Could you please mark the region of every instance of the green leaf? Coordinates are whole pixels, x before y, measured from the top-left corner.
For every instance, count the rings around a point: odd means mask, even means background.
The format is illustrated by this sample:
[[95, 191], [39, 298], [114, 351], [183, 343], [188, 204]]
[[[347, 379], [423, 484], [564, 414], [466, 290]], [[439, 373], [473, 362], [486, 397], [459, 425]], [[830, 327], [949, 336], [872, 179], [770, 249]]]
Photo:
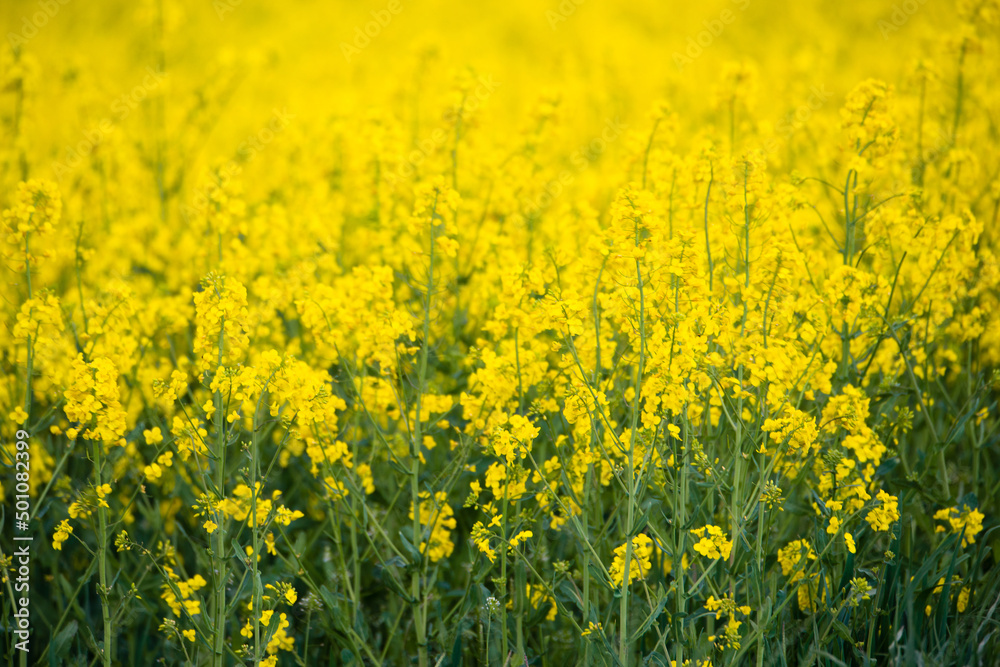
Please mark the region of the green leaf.
[[257, 612], [262, 609], [263, 587], [259, 570], [255, 574], [253, 604], [254, 611]]
[[397, 595], [408, 604], [412, 604], [414, 601], [396, 578], [393, 572], [386, 568], [380, 568], [381, 579], [388, 589]]
[[49, 664], [54, 665], [58, 664], [57, 659], [62, 658], [65, 654], [69, 646], [70, 640], [75, 637], [78, 631], [78, 624], [76, 620], [71, 620], [52, 640], [49, 650]]
[[563, 580], [555, 589], [557, 601], [565, 604], [565, 601], [571, 601], [582, 613], [583, 607], [583, 602], [579, 595], [569, 580]]
[[525, 610], [524, 600], [526, 593], [526, 571], [523, 560], [519, 559], [515, 567], [515, 588], [517, 597], [516, 608], [522, 612]]
[[448, 665], [451, 667], [461, 667], [462, 663], [462, 636], [463, 634], [461, 624], [460, 622], [456, 633], [456, 637], [452, 649]]
[[403, 535], [402, 530], [398, 534], [400, 538], [403, 549], [409, 557], [410, 561], [409, 565], [419, 566], [421, 560], [421, 556], [419, 552], [409, 540]]
[[832, 620], [832, 629], [836, 635], [845, 641], [853, 644], [853, 640], [849, 627], [842, 622], [836, 619]]
[[410, 476], [411, 471], [405, 467], [395, 459], [395, 457], [390, 456], [388, 461], [391, 467], [406, 476]]
[[[231, 544], [233, 551], [231, 555], [240, 554], [244, 555], [247, 553], [245, 551], [235, 538], [231, 539]], [[224, 558], [228, 558], [231, 556], [226, 554], [221, 554], [220, 557]]]
[[646, 526], [649, 518], [647, 513], [643, 513], [642, 515], [633, 527], [629, 537], [633, 538], [641, 532]]
[[667, 598], [662, 589], [659, 594], [657, 603], [651, 612], [643, 622], [632, 634], [628, 641], [630, 644], [638, 641], [641, 637], [651, 626], [663, 611], [667, 601]]
[[608, 581], [607, 574], [602, 572], [593, 562], [587, 564], [590, 570], [597, 582], [601, 584], [606, 590], [614, 590]]
[[652, 651], [644, 660], [645, 665], [656, 665], [664, 667], [670, 667], [671, 662], [667, 660], [665, 656], [656, 651]]

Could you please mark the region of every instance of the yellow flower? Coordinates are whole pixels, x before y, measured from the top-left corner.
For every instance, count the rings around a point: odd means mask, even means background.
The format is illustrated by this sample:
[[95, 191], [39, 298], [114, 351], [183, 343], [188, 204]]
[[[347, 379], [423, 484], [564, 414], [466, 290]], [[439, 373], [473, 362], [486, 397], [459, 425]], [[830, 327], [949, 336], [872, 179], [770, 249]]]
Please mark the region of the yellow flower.
[[57, 527], [53, 537], [52, 547], [56, 550], [62, 550], [62, 546], [72, 533], [73, 529], [68, 520], [64, 519]]
[[14, 195], [12, 207], [4, 210], [2, 214], [2, 220], [7, 242], [13, 245], [22, 245], [29, 234], [43, 234], [48, 232], [59, 222], [61, 215], [62, 203], [57, 185], [51, 181], [36, 179], [19, 182]]
[[[983, 528], [982, 522], [985, 517], [978, 509], [971, 508], [967, 505], [963, 505], [961, 510], [956, 507], [941, 509], [933, 515], [935, 520], [947, 522], [950, 526], [952, 533], [962, 533], [962, 546], [965, 547], [969, 544], [975, 543], [975, 536], [981, 532]], [[937, 526], [936, 531], [941, 532], [945, 531], [945, 526]]]
[[491, 534], [481, 521], [475, 523], [472, 528], [471, 535], [472, 541], [480, 552], [486, 555], [491, 563], [495, 562], [496, 556], [496, 551], [490, 547], [490, 542]]
[[533, 532], [529, 530], [527, 531], [521, 531], [510, 539], [510, 546], [512, 549], [516, 547], [523, 541], [533, 536]]
[[893, 523], [899, 519], [898, 504], [897, 498], [887, 493], [883, 490], [876, 495], [881, 504], [873, 509], [868, 513], [866, 519], [874, 531], [888, 531]]
[[64, 393], [66, 401], [64, 409], [67, 416], [70, 420], [81, 424], [83, 438], [107, 442], [115, 442], [124, 436], [126, 425], [126, 416], [119, 399], [118, 380], [118, 372], [113, 362], [106, 357], [96, 357], [88, 364], [81, 353], [72, 364], [72, 372], [70, 384]]
[[18, 405], [8, 416], [8, 419], [15, 424], [22, 425], [27, 423], [29, 416], [25, 411], [22, 406]]
[[[428, 553], [431, 562], [436, 562], [451, 555], [454, 548], [454, 543], [451, 538], [451, 530], [455, 528], [457, 524], [452, 508], [447, 502], [447, 493], [437, 491], [432, 500], [429, 492], [420, 492], [420, 522], [425, 531], [429, 528], [430, 540], [421, 542], [419, 548], [421, 553]], [[409, 513], [410, 520], [414, 518], [412, 506]]]
[[375, 488], [374, 484], [374, 480], [370, 466], [367, 464], [359, 464], [356, 469], [356, 472], [360, 480], [366, 494], [370, 494], [374, 492]]
[[[739, 631], [742, 621], [738, 620], [738, 616], [748, 617], [752, 610], [748, 605], [738, 606], [733, 598], [726, 595], [720, 599], [710, 596], [706, 602], [705, 607], [710, 611], [714, 611], [717, 620], [721, 619], [724, 615], [728, 617], [721, 640], [718, 644], [720, 648], [726, 648], [739, 649], [741, 644], [741, 637]], [[709, 637], [710, 641], [716, 641], [719, 637]]]
[[[651, 567], [651, 559], [653, 551], [653, 542], [646, 534], [639, 534], [631, 540], [631, 561], [629, 565], [629, 583], [641, 578], [645, 578]], [[613, 584], [617, 587], [621, 586], [623, 582], [626, 560], [627, 543], [615, 548], [613, 563], [609, 570], [609, 575]]]
[[719, 527], [712, 525], [707, 525], [701, 528], [690, 530], [695, 537], [701, 538], [694, 546], [695, 551], [708, 558], [717, 559], [728, 559], [730, 555], [733, 541], [726, 539], [726, 533]]

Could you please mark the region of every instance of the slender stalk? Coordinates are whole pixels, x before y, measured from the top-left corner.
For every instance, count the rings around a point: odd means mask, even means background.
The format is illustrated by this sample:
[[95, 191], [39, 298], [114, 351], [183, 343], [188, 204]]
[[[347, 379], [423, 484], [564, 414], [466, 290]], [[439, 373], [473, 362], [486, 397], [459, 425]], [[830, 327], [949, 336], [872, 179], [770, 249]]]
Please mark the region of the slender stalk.
[[[639, 297], [639, 359], [635, 377], [635, 384], [631, 418], [631, 431], [629, 440], [628, 463], [628, 497], [626, 521], [626, 536], [621, 596], [619, 607], [620, 619], [619, 658], [623, 666], [627, 667], [629, 663], [628, 636], [628, 592], [632, 554], [632, 534], [635, 517], [636, 486], [634, 456], [637, 434], [641, 388], [645, 359], [645, 323], [643, 277], [639, 258], [635, 262]], [[638, 246], [640, 241], [639, 216], [635, 218], [635, 245]]]
[[[25, 386], [24, 409], [25, 413], [30, 416], [32, 395], [33, 351], [31, 334], [27, 334], [27, 348], [26, 371]], [[27, 299], [30, 301], [33, 295], [32, 289], [30, 265], [29, 239], [30, 233], [25, 233], [25, 270], [27, 293]]]
[[515, 664], [519, 664], [525, 661], [526, 655], [524, 645], [523, 620], [526, 612], [526, 603], [525, 599], [526, 591], [522, 590], [517, 586], [515, 592], [517, 599], [516, 605], [517, 613], [515, 621], [516, 643]]
[[963, 41], [959, 56], [957, 72], [955, 112], [953, 118], [951, 138], [953, 148], [957, 143], [957, 134], [961, 119], [962, 108], [964, 92], [964, 64], [967, 48], [967, 42]]
[[[844, 190], [844, 209], [846, 236], [843, 254], [845, 266], [853, 266], [853, 259], [855, 248], [855, 221], [852, 215], [850, 201], [851, 180], [855, 173], [852, 168], [848, 173]], [[841, 328], [842, 350], [842, 356], [840, 370], [840, 375], [843, 382], [847, 382], [850, 353], [850, 335], [849, 326], [845, 318]]]
[[[758, 522], [755, 553], [760, 573], [764, 571], [764, 560], [763, 539], [765, 528], [764, 517], [765, 519], [764, 505], [761, 499], [762, 492], [758, 491], [757, 498]], [[764, 622], [764, 613], [765, 601], [763, 589], [763, 579], [759, 578], [756, 583], [758, 588], [758, 601], [756, 613], [758, 625]], [[758, 477], [760, 481], [760, 487], [762, 490], [765, 473], [765, 455], [761, 452], [766, 451], [767, 441], [767, 432], [765, 432], [763, 445], [760, 449], [757, 456], [758, 466]], [[763, 634], [758, 640], [756, 662], [757, 667], [763, 667], [765, 644]]]
[[[226, 523], [221, 509], [216, 506], [215, 555], [216, 566], [213, 603], [214, 624], [213, 667], [223, 667], [224, 663], [226, 612], [226, 604], [225, 585], [227, 576], [226, 547]], [[225, 498], [226, 440], [223, 399], [221, 390], [216, 390], [215, 395], [216, 410], [215, 416], [217, 439], [216, 464], [216, 478], [215, 483], [219, 501]], [[225, 318], [221, 320], [218, 344], [218, 362], [216, 373], [222, 373], [225, 327]]]
[[[23, 117], [25, 98], [24, 76], [16, 78], [16, 92], [12, 132], [14, 139], [13, 145], [19, 146], [18, 159], [20, 170], [20, 180], [24, 181], [28, 180], [29, 167], [25, 150], [25, 144], [19, 140], [22, 134], [22, 125], [21, 121]], [[21, 46], [12, 46], [12, 50], [15, 66], [19, 64], [21, 59]], [[22, 651], [22, 661], [27, 660]]]
[[709, 233], [708, 218], [708, 209], [712, 184], [714, 181], [714, 166], [710, 161], [710, 179], [707, 187], [704, 210], [704, 225], [706, 248], [708, 262], [709, 282], [709, 294], [713, 289], [713, 282], [714, 266], [711, 253], [711, 249]]
[[675, 465], [679, 471], [680, 483], [674, 486], [675, 530], [675, 544], [673, 556], [673, 567], [675, 571], [677, 591], [675, 601], [674, 629], [676, 662], [682, 665], [684, 660], [683, 649], [684, 645], [682, 616], [686, 613], [686, 574], [683, 565], [683, 557], [686, 547], [686, 535], [684, 527], [687, 523], [686, 511], [688, 500], [688, 466], [687, 459], [689, 452], [690, 425], [687, 415], [688, 408], [685, 404], [683, 424], [684, 425], [679, 455], [675, 457]]
[[[582, 569], [583, 579], [583, 591], [582, 618], [584, 626], [589, 628], [590, 608], [590, 551], [585, 549], [583, 553], [583, 565]], [[584, 502], [581, 509], [582, 523], [585, 538], [589, 540], [589, 507], [588, 507], [593, 467], [591, 462], [586, 473], [584, 484]], [[590, 665], [590, 641], [584, 638], [584, 665]]]
[[[358, 518], [363, 516], [361, 509], [365, 499], [357, 497], [360, 494], [352, 494], [352, 520], [349, 527], [350, 533], [350, 539], [353, 556], [353, 604], [352, 608], [353, 616], [351, 621], [353, 625], [360, 613], [361, 585], [361, 558], [359, 549], [357, 528]], [[354, 417], [354, 432], [352, 451], [352, 460], [356, 462], [359, 460], [359, 438], [357, 434], [360, 429], [361, 412], [355, 410]]]
[[[430, 318], [431, 304], [434, 282], [436, 197], [430, 214], [430, 245], [427, 283], [424, 297], [424, 316], [415, 403], [415, 418], [412, 431], [410, 479], [411, 499], [413, 510], [412, 530], [415, 543], [419, 545], [423, 531], [421, 524], [419, 486], [420, 464], [420, 450], [422, 438], [421, 402], [426, 380], [429, 354]], [[421, 577], [419, 568], [415, 568], [411, 580], [411, 592], [418, 651], [418, 659], [420, 667], [427, 667], [428, 661], [426, 627], [426, 609], [421, 602]]]
[[[108, 598], [110, 591], [108, 584], [107, 539], [107, 508], [100, 504], [97, 509], [98, 519], [98, 544], [97, 549], [99, 580], [98, 596], [101, 601], [103, 633], [102, 664], [106, 667], [112, 667], [112, 623]], [[95, 471], [95, 483], [98, 488], [104, 483], [103, 479], [102, 442], [94, 439], [93, 446], [93, 452]]]
[[260, 545], [258, 535], [257, 506], [259, 471], [259, 445], [257, 435], [257, 416], [259, 406], [255, 406], [253, 418], [253, 429], [251, 442], [250, 469], [251, 495], [251, 515], [253, 528], [251, 532], [253, 552], [250, 559], [253, 584], [252, 612], [254, 637], [254, 649], [252, 663], [255, 667], [259, 665], [261, 657], [260, 640], [260, 621], [262, 613], [262, 602], [263, 594], [258, 563]]
[[502, 545], [501, 578], [504, 583], [504, 594], [499, 602], [500, 607], [501, 625], [501, 636], [502, 656], [508, 656], [509, 652], [508, 643], [508, 625], [506, 605], [507, 592], [509, 588], [507, 578], [507, 562], [508, 516], [508, 493], [507, 495], [509, 470], [505, 466], [504, 494], [502, 508]]

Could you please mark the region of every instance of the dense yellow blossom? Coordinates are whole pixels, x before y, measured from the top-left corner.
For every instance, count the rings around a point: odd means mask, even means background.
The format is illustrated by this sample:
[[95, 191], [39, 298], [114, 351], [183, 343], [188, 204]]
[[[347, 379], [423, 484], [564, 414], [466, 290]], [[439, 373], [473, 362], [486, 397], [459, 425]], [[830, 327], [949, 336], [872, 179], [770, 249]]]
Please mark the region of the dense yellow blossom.
[[694, 549], [700, 554], [708, 558], [715, 559], [729, 559], [732, 546], [732, 541], [726, 538], [726, 534], [720, 527], [712, 525], [708, 525], [691, 531], [694, 536], [700, 538], [694, 545]]
[[[0, 250], [4, 261], [0, 423], [1, 495], [16, 538], [35, 536], [30, 573], [32, 660], [60, 664], [327, 664], [760, 664], [780, 654], [787, 663], [888, 664], [903, 654], [968, 662], [997, 653], [996, 554], [997, 389], [1000, 385], [1000, 89], [1000, 4], [992, 1], [779, 4], [770, 0], [458, 3], [453, 0], [347, 2], [10, 0], [0, 11]], [[24, 574], [4, 543], [0, 567], [8, 585]]]
[[[983, 529], [983, 523], [984, 515], [975, 508], [971, 508], [967, 505], [963, 505], [961, 509], [956, 507], [941, 509], [933, 515], [935, 520], [947, 522], [952, 532], [962, 534], [962, 547], [975, 542], [975, 538]], [[946, 527], [938, 525], [935, 531], [944, 532]]]
[[[653, 544], [651, 538], [641, 533], [631, 540], [631, 558], [628, 569], [629, 583], [646, 577], [650, 570], [653, 551]], [[626, 555], [627, 545], [621, 545], [615, 549], [614, 558], [609, 573], [612, 583], [620, 587], [623, 582], [626, 563]]]

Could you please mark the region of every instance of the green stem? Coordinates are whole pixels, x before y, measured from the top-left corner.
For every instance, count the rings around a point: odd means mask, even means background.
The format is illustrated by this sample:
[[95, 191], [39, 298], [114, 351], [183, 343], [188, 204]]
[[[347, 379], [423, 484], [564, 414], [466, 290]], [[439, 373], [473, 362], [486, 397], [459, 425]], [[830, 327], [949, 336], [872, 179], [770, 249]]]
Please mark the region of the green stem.
[[[848, 173], [844, 190], [844, 209], [846, 236], [843, 254], [845, 266], [853, 266], [853, 258], [855, 247], [855, 222], [852, 216], [850, 202], [851, 178], [855, 173], [852, 168]], [[846, 384], [848, 376], [848, 367], [850, 356], [850, 333], [846, 317], [841, 328], [842, 350], [840, 373], [842, 381]]]
[[967, 44], [964, 40], [959, 54], [956, 88], [956, 97], [955, 110], [952, 127], [952, 148], [957, 144], [957, 134], [961, 119], [962, 108], [964, 89], [964, 62], [967, 48]]
[[[430, 249], [427, 284], [425, 293], [421, 353], [419, 364], [415, 404], [415, 417], [412, 432], [410, 483], [413, 512], [412, 528], [414, 543], [419, 547], [423, 531], [421, 525], [419, 492], [420, 452], [422, 436], [421, 403], [426, 380], [429, 353], [430, 317], [431, 303], [434, 281], [436, 198], [430, 214]], [[427, 667], [428, 662], [425, 609], [421, 603], [421, 588], [420, 569], [415, 567], [411, 581], [411, 593], [417, 641], [419, 667]]]
[[506, 603], [507, 593], [509, 588], [507, 578], [507, 560], [508, 550], [506, 545], [508, 537], [507, 533], [508, 493], [507, 495], [509, 469], [505, 467], [504, 492], [502, 507], [502, 548], [501, 575], [504, 587], [504, 593], [499, 601], [501, 621], [501, 636], [502, 656], [506, 660], [509, 651], [508, 644], [508, 629]]
[[257, 513], [257, 499], [258, 495], [259, 463], [258, 457], [259, 449], [257, 434], [257, 420], [258, 406], [255, 406], [253, 418], [253, 430], [251, 444], [250, 478], [251, 486], [252, 547], [251, 566], [253, 580], [252, 614], [254, 630], [254, 649], [252, 663], [255, 667], [259, 665], [261, 657], [260, 642], [260, 621], [262, 614], [262, 603], [263, 593], [258, 566], [259, 548]]
[[[215, 512], [217, 525], [215, 547], [216, 574], [214, 584], [214, 598], [213, 602], [214, 626], [213, 667], [223, 667], [224, 661], [226, 615], [225, 588], [227, 574], [225, 517], [218, 507]], [[225, 421], [223, 411], [223, 401], [221, 390], [217, 390], [215, 394], [216, 412], [215, 416], [217, 437], [216, 466], [216, 477], [215, 484], [219, 502], [225, 498], [226, 458]], [[218, 343], [218, 362], [216, 373], [222, 373], [225, 324], [224, 317], [221, 322]]]
[[[32, 390], [31, 386], [32, 382], [33, 366], [32, 341], [30, 332], [27, 337], [27, 351], [24, 406], [25, 413], [30, 417]], [[27, 298], [30, 302], [32, 298], [32, 288], [30, 266], [29, 239], [29, 233], [25, 234], [25, 269], [27, 293]], [[24, 426], [28, 426], [27, 421]]]
[[[635, 263], [639, 296], [639, 359], [636, 371], [635, 384], [632, 408], [628, 458], [628, 502], [626, 520], [626, 536], [623, 574], [619, 607], [620, 620], [619, 657], [621, 664], [625, 667], [629, 665], [628, 632], [628, 592], [632, 554], [632, 534], [635, 516], [635, 508], [636, 486], [634, 457], [637, 434], [642, 377], [644, 372], [645, 347], [644, 289], [640, 261], [636, 258]], [[639, 218], [637, 215], [635, 225], [635, 245], [639, 247]]]
[[711, 249], [709, 233], [708, 216], [708, 207], [710, 198], [711, 188], [714, 181], [714, 166], [710, 161], [710, 179], [707, 187], [704, 210], [704, 226], [707, 258], [709, 267], [709, 292], [711, 295], [713, 288], [713, 284], [714, 266], [711, 253]]
[[[590, 550], [584, 550], [582, 571], [583, 577], [583, 588], [582, 619], [584, 627], [589, 627], [590, 617]], [[586, 473], [584, 484], [584, 502], [581, 509], [582, 521], [585, 537], [589, 540], [589, 511], [588, 507], [593, 466], [591, 462]], [[587, 638], [583, 638], [584, 648], [584, 665], [590, 665], [590, 647], [591, 643]]]
[[[108, 599], [110, 592], [108, 587], [107, 538], [107, 508], [100, 504], [97, 509], [98, 519], [98, 545], [97, 549], [99, 580], [98, 596], [101, 602], [103, 631], [102, 664], [106, 667], [112, 667], [112, 624]], [[100, 488], [103, 483], [102, 441], [96, 439], [93, 444], [93, 450], [96, 486]]]

